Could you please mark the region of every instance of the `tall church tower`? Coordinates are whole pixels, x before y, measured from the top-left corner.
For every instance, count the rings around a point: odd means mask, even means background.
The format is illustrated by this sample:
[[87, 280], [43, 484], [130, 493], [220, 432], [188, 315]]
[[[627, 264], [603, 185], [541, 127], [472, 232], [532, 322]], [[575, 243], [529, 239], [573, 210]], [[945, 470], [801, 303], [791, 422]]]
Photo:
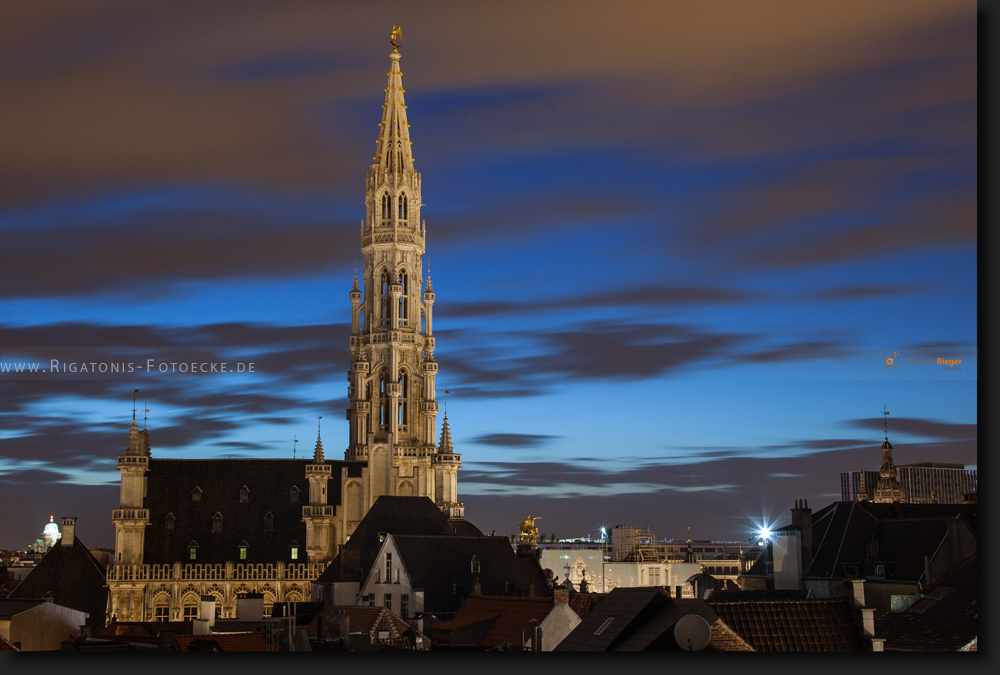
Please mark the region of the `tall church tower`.
[[435, 342], [432, 331], [432, 311], [435, 296], [428, 276], [425, 291], [422, 260], [425, 250], [426, 225], [421, 220], [421, 175], [414, 170], [397, 41], [399, 30], [394, 28], [386, 93], [375, 158], [366, 176], [366, 215], [361, 227], [361, 246], [364, 259], [363, 278], [360, 287], [356, 276], [350, 296], [353, 311], [350, 344], [352, 364], [348, 379], [350, 437], [345, 460], [368, 460], [368, 469], [364, 489], [365, 512], [380, 495], [428, 496], [442, 506], [457, 499], [457, 472], [461, 465], [460, 455], [441, 451], [435, 446], [437, 409], [435, 382], [438, 366], [434, 359]]

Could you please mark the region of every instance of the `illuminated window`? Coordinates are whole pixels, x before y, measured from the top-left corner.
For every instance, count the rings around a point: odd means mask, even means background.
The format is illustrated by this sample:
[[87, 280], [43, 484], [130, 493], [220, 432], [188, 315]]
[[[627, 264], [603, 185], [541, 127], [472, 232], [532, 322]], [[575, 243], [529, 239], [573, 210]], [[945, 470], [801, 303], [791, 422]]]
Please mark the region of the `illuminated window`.
[[197, 559], [197, 553], [199, 546], [196, 541], [192, 540], [188, 545], [189, 553], [189, 559], [193, 561]]
[[297, 540], [292, 540], [289, 545], [290, 558], [293, 560], [297, 560], [299, 556], [299, 550], [300, 546]]
[[248, 543], [244, 540], [239, 543], [239, 554], [240, 560], [244, 561], [248, 559]]

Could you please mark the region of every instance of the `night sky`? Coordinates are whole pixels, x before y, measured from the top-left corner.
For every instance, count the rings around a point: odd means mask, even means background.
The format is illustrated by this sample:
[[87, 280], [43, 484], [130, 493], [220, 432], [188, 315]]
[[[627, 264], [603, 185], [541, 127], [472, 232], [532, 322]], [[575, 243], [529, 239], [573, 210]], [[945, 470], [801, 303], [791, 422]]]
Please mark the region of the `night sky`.
[[[378, 135], [393, 24], [402, 24], [401, 65], [416, 166], [422, 174], [428, 265], [434, 283], [439, 393], [463, 462], [458, 489], [469, 519], [486, 532], [511, 533], [529, 512], [546, 535], [594, 536], [601, 525], [646, 525], [662, 537], [745, 538], [760, 519], [785, 521], [795, 498], [816, 509], [840, 498], [839, 472], [879, 467], [884, 404], [897, 465], [930, 460], [977, 465], [977, 42], [975, 4], [952, 2], [736, 2], [564, 3], [109, 2], [75, 1], [0, 5], [0, 361], [254, 362], [253, 374], [0, 375], [0, 548], [23, 547], [40, 535], [49, 514], [79, 516], [78, 534], [90, 548], [114, 545], [111, 511], [119, 500], [114, 458], [125, 450], [135, 380], [140, 420], [146, 407], [154, 457], [288, 457], [312, 453], [319, 415], [327, 458], [343, 458], [352, 279], [359, 255], [365, 177]], [[958, 370], [935, 364], [938, 358], [963, 360]]]

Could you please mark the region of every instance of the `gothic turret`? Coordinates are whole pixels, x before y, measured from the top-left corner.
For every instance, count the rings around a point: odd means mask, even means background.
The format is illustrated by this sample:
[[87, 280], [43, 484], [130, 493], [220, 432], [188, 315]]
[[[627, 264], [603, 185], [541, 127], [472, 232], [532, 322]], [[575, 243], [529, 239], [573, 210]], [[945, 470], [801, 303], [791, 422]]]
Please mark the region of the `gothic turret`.
[[113, 521], [116, 533], [115, 559], [117, 563], [130, 564], [142, 564], [145, 533], [145, 529], [149, 524], [149, 511], [145, 508], [146, 486], [146, 476], [150, 454], [150, 448], [147, 430], [138, 430], [134, 406], [133, 413], [125, 454], [117, 457], [117, 469], [120, 473], [120, 501], [119, 508], [113, 510]]
[[330, 562], [336, 554], [335, 547], [336, 537], [334, 517], [334, 506], [328, 504], [328, 483], [332, 475], [332, 466], [325, 461], [321, 437], [321, 416], [318, 422], [317, 439], [313, 459], [305, 468], [305, 476], [309, 486], [308, 504], [303, 506], [303, 520], [306, 524], [306, 552], [310, 563]]
[[885, 428], [885, 440], [881, 447], [882, 453], [882, 459], [879, 471], [879, 481], [873, 496], [873, 501], [878, 503], [906, 502], [906, 495], [897, 479], [897, 471], [892, 458], [892, 452], [893, 448], [887, 437], [887, 420], [888, 412], [884, 410]]

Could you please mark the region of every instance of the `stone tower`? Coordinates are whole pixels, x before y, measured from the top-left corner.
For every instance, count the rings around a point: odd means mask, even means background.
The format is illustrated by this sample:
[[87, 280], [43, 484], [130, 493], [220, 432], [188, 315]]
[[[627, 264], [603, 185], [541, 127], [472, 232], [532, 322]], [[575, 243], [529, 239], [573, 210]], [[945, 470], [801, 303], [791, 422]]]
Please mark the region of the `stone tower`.
[[350, 437], [344, 459], [368, 461], [363, 497], [366, 512], [380, 495], [428, 496], [442, 506], [455, 500], [460, 455], [440, 451], [435, 444], [437, 408], [435, 385], [438, 366], [434, 358], [435, 344], [432, 329], [434, 295], [429, 276], [424, 290], [422, 258], [425, 251], [426, 224], [421, 221], [421, 174], [415, 171], [399, 64], [401, 58], [394, 37], [376, 152], [366, 178], [366, 215], [361, 227], [361, 247], [364, 258], [362, 283], [356, 277], [350, 295], [353, 312], [350, 342], [352, 365], [348, 377]]
[[134, 411], [129, 433], [126, 454], [117, 457], [117, 470], [121, 472], [119, 509], [113, 509], [113, 521], [116, 533], [115, 559], [118, 564], [142, 565], [146, 526], [149, 526], [149, 512], [144, 506], [144, 498], [146, 494], [146, 476], [150, 454], [150, 446], [147, 431], [138, 429]]
[[872, 499], [873, 502], [881, 503], [906, 502], [906, 495], [897, 479], [897, 471], [892, 459], [892, 452], [893, 448], [886, 437], [881, 447], [883, 456], [879, 471], [879, 480]]
[[305, 467], [306, 477], [309, 487], [308, 505], [303, 506], [303, 520], [306, 524], [307, 535], [306, 540], [306, 552], [310, 563], [328, 563], [333, 559], [338, 541], [335, 541], [335, 528], [334, 507], [330, 505], [326, 486], [332, 475], [332, 465], [326, 463], [319, 429], [312, 462]]

